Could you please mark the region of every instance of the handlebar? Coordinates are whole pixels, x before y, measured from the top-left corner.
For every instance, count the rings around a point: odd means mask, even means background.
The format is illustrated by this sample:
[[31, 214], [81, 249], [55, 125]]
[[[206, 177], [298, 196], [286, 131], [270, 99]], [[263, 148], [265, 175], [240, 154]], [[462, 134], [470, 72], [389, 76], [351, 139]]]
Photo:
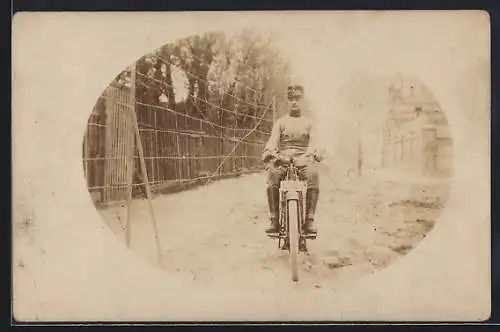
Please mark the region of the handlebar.
[[290, 164], [295, 162], [294, 158], [292, 157], [285, 157], [281, 155], [278, 154], [275, 159], [275, 162], [278, 163]]

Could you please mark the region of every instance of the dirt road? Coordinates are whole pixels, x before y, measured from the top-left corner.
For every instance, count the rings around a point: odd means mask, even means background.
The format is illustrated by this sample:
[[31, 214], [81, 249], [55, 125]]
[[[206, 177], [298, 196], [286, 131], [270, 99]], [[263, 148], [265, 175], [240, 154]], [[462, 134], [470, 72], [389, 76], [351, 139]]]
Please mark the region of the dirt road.
[[[267, 225], [267, 211], [264, 174], [254, 174], [235, 179], [228, 179], [203, 187], [175, 194], [160, 196], [153, 200], [154, 211], [158, 222], [162, 251], [162, 267], [166, 273], [178, 274], [202, 283], [244, 287], [250, 283], [257, 284], [261, 292], [277, 287], [316, 288], [337, 288], [342, 284], [383, 268], [406, 253], [419, 243], [433, 227], [446, 201], [449, 186], [447, 180], [418, 179], [379, 172], [364, 175], [360, 178], [332, 178], [323, 173], [320, 187], [321, 193], [317, 215], [318, 239], [309, 243], [309, 253], [300, 255], [300, 283], [291, 283], [287, 252], [278, 250], [277, 242], [266, 237], [263, 230]], [[147, 202], [138, 200], [132, 204], [132, 250], [142, 256], [153, 264], [157, 264], [155, 240]], [[100, 211], [108, 225], [125, 245], [125, 207], [115, 207]]]

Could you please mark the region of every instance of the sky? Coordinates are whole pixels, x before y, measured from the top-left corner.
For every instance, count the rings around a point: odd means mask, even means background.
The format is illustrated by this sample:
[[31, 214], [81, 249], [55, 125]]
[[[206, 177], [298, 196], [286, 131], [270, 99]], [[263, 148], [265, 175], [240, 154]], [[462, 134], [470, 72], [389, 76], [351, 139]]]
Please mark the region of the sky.
[[[172, 66], [172, 81], [175, 93], [175, 98], [177, 103], [178, 102], [185, 100], [187, 97], [188, 90], [187, 87], [187, 79], [186, 75], [182, 72], [182, 70], [175, 66]], [[166, 72], [165, 71], [165, 67], [163, 65], [162, 69], [162, 73]]]
[[[381, 24], [373, 25], [373, 29], [369, 29], [363, 24], [354, 24], [351, 16], [349, 19], [339, 16], [334, 30], [312, 25], [307, 31], [302, 31], [298, 23], [296, 31], [290, 28], [259, 31], [265, 36], [272, 35], [284, 58], [290, 61], [294, 81], [305, 86], [307, 102], [311, 110], [311, 116], [315, 122], [315, 141], [329, 153], [337, 158], [351, 159], [356, 156], [358, 140], [362, 142], [366, 162], [374, 165], [379, 164], [381, 157], [381, 127], [388, 112], [388, 87], [393, 78], [399, 73], [413, 77], [419, 68], [407, 68], [403, 60], [391, 56], [391, 48], [380, 44], [381, 38], [370, 38], [371, 34], [380, 35], [391, 29]], [[186, 77], [177, 69], [174, 73], [174, 84], [178, 101], [186, 97]], [[401, 32], [392, 32], [395, 38], [401, 38]]]
[[[362, 141], [366, 162], [375, 166], [379, 164], [381, 157], [381, 126], [385, 118], [387, 110], [387, 88], [392, 71], [380, 72], [366, 70], [362, 64], [350, 66], [346, 62], [352, 56], [345, 56], [349, 49], [356, 48], [356, 45], [342, 47], [341, 49], [324, 49], [315, 46], [314, 40], [309, 40], [306, 48], [302, 44], [305, 39], [295, 36], [288, 38], [284, 32], [284, 37], [280, 38], [280, 47], [290, 60], [292, 69], [296, 80], [301, 81], [305, 88], [315, 126], [316, 141], [332, 158], [335, 163], [342, 162], [352, 164], [357, 158], [358, 141]], [[332, 34], [330, 39], [341, 38], [340, 36]]]

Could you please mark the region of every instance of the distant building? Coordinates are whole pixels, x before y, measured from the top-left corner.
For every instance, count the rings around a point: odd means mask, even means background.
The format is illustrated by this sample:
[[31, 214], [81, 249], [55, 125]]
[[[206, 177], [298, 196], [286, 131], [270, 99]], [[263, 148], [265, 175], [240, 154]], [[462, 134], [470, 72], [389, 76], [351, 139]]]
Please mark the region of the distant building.
[[389, 109], [383, 132], [383, 145], [382, 166], [386, 168], [395, 167], [427, 176], [445, 176], [451, 174], [453, 145], [446, 117], [433, 97], [426, 88], [418, 80], [404, 79], [400, 76], [392, 82], [389, 88]]

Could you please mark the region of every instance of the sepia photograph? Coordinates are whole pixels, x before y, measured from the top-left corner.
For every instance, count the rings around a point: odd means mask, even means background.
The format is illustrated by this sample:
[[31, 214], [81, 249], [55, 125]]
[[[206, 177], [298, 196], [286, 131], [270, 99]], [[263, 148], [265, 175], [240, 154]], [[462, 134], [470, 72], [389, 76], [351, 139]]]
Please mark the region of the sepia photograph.
[[[36, 97], [49, 108], [55, 96], [66, 95], [50, 114], [40, 109], [14, 114], [14, 275], [14, 307], [30, 320], [154, 320], [158, 321], [235, 320], [394, 320], [487, 319], [489, 307], [489, 247], [482, 239], [489, 239], [489, 155], [489, 67], [488, 21], [481, 12], [443, 13], [289, 13], [243, 14], [169, 14], [170, 24], [157, 15], [148, 20], [146, 15], [106, 18], [91, 15], [77, 22], [95, 26], [81, 35], [89, 39], [108, 22], [110, 30], [88, 46], [77, 46], [78, 38], [71, 38], [74, 49], [62, 71], [81, 82], [65, 87], [63, 78], [45, 89], [53, 94]], [[59, 27], [69, 25], [69, 18], [25, 15], [18, 18], [14, 75], [14, 107], [26, 108], [23, 93], [32, 93], [27, 77], [44, 74], [29, 60], [30, 38], [40, 45], [32, 26], [45, 19], [60, 23], [39, 33], [46, 38]], [[439, 297], [442, 292], [454, 292], [439, 269], [451, 270], [453, 258], [459, 265], [474, 264], [453, 287], [471, 287], [458, 301]], [[407, 270], [407, 277], [388, 277], [375, 296], [358, 284], [382, 277], [388, 271]], [[159, 27], [174, 27], [174, 22], [197, 25], [196, 33], [183, 32], [165, 42]], [[128, 39], [144, 41], [138, 49], [113, 60]], [[446, 230], [464, 231], [471, 221], [476, 232], [466, 243]], [[106, 300], [92, 299], [83, 290], [97, 283]], [[168, 278], [184, 282], [166, 292], [154, 287]], [[148, 285], [147, 291], [125, 286], [125, 265], [130, 263], [129, 284]], [[411, 306], [411, 294], [426, 288], [426, 300]], [[441, 276], [435, 284], [421, 282], [415, 273]], [[445, 248], [448, 244], [464, 248], [468, 244], [469, 258]], [[80, 49], [97, 55], [84, 66]], [[78, 289], [72, 299], [63, 296], [72, 283]], [[79, 266], [77, 282], [65, 260]], [[129, 20], [137, 25], [128, 38], [124, 30]], [[35, 270], [47, 281], [41, 292]], [[187, 295], [188, 287], [193, 293], [212, 290], [213, 295]], [[460, 24], [476, 28], [476, 33], [465, 34]], [[88, 211], [72, 227], [77, 210]], [[70, 258], [50, 258], [49, 250]], [[422, 261], [413, 263], [406, 257], [419, 255]], [[86, 304], [72, 304], [82, 295]], [[55, 152], [58, 144], [69, 154]], [[51, 278], [60, 271], [67, 277]], [[435, 243], [433, 251], [422, 247]], [[56, 281], [69, 283], [60, 289]], [[348, 290], [359, 288], [352, 298]], [[46, 55], [53, 61], [62, 56]], [[331, 307], [327, 299], [339, 302]], [[391, 307], [383, 310], [385, 299]], [[27, 121], [39, 131], [30, 130]]]
[[[199, 282], [248, 282], [245, 277], [250, 268], [264, 288], [279, 282], [278, 275], [318, 287], [339, 281], [339, 275], [370, 273], [386, 266], [418, 245], [432, 228], [446, 202], [452, 173], [453, 145], [446, 116], [428, 88], [417, 78], [397, 73], [383, 77], [356, 76], [339, 91], [338, 97], [342, 104], [342, 123], [336, 123], [337, 141], [325, 139], [314, 122], [316, 113], [307, 105], [307, 88], [294, 77], [289, 64], [277, 50], [272, 40], [248, 30], [229, 36], [222, 32], [190, 37], [165, 46], [144, 57], [118, 75], [98, 100], [91, 114], [84, 140], [83, 161], [89, 192], [107, 225], [127, 246], [169, 273], [180, 273]], [[323, 229], [317, 242], [316, 216]]]

